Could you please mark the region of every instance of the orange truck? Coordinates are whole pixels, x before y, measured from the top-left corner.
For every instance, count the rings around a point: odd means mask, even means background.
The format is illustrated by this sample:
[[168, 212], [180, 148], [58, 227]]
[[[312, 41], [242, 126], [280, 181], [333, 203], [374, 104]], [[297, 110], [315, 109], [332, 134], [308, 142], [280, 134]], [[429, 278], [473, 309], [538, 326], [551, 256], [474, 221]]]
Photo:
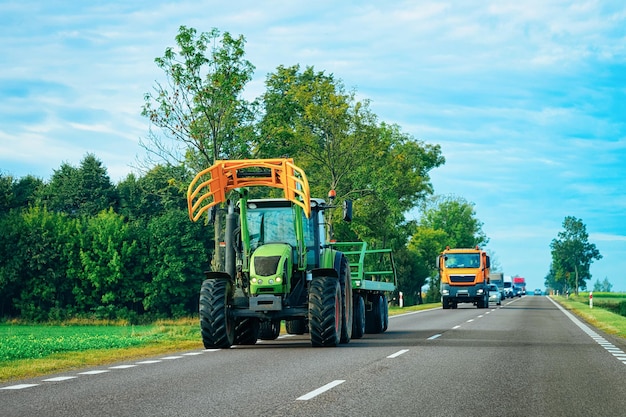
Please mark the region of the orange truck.
[[459, 303], [472, 303], [479, 308], [489, 308], [489, 290], [490, 258], [487, 253], [478, 247], [473, 248], [456, 248], [452, 249], [448, 246], [437, 258], [437, 262], [441, 288], [442, 309], [455, 309]]

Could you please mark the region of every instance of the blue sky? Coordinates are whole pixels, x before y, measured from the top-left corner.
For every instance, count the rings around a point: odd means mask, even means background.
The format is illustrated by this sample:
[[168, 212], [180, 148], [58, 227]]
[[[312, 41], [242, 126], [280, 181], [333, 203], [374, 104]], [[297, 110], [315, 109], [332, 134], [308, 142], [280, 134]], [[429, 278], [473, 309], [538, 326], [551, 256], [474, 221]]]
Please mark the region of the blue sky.
[[604, 257], [592, 265], [593, 281], [607, 277], [616, 290], [626, 291], [626, 29], [626, 7], [622, 1], [550, 0], [500, 1], [273, 1], [83, 1], [3, 0], [0, 9], [0, 173], [20, 178], [30, 173], [46, 180], [65, 162], [77, 166], [87, 153], [94, 153], [106, 167], [114, 183], [124, 178], [144, 153], [138, 142], [148, 136], [149, 122], [140, 115], [143, 97], [164, 76], [153, 61], [174, 43], [180, 24], [206, 32], [214, 28], [246, 37], [246, 56], [256, 67], [255, 76], [245, 92], [249, 99], [261, 95], [266, 75], [280, 65], [314, 66], [316, 70], [332, 73], [362, 99], [368, 99], [379, 120], [396, 124], [419, 140], [441, 145], [447, 164], [430, 172], [436, 194], [461, 196], [474, 203], [477, 214], [490, 241], [488, 248], [506, 275], [524, 275], [531, 288], [542, 287], [550, 262], [550, 243], [562, 229], [564, 216], [575, 216], [585, 223], [589, 237]]

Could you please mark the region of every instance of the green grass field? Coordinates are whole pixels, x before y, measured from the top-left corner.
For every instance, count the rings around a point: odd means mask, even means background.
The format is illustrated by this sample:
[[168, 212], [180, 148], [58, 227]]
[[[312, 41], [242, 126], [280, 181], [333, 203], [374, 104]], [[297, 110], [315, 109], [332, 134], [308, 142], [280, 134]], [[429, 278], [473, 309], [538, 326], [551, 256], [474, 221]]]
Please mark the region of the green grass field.
[[[128, 360], [175, 351], [201, 349], [202, 345], [197, 317], [173, 321], [160, 321], [150, 325], [133, 326], [121, 323], [74, 321], [64, 323], [37, 325], [14, 323], [0, 323], [0, 382], [26, 378], [90, 366], [97, 366], [123, 360]], [[626, 339], [626, 318], [597, 306], [607, 299], [612, 303], [626, 300], [626, 294], [616, 295], [594, 294], [594, 308], [590, 309], [588, 305], [588, 293], [582, 293], [578, 296], [562, 297], [552, 297], [561, 305], [586, 321], [608, 333], [621, 337]], [[440, 302], [400, 308], [391, 306], [389, 314], [393, 315], [440, 307]]]
[[13, 379], [24, 378], [86, 366], [95, 366], [119, 360], [131, 359], [170, 351], [201, 348], [202, 346], [197, 319], [184, 319], [175, 321], [160, 321], [151, 325], [133, 326], [116, 323], [88, 322], [73, 322], [62, 324], [34, 325], [15, 323], [0, 323], [0, 383]]

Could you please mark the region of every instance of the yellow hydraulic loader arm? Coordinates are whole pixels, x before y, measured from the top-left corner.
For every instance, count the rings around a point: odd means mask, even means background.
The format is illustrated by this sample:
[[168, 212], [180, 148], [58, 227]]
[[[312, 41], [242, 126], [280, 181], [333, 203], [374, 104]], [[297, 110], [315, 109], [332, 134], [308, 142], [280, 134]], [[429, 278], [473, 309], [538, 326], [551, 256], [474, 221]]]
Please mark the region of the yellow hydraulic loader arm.
[[309, 218], [311, 213], [309, 184], [304, 171], [293, 163], [293, 158], [277, 158], [273, 159], [230, 160], [217, 161], [213, 166], [198, 173], [189, 185], [187, 193], [188, 210], [190, 219], [195, 222], [210, 208], [226, 200], [226, 195], [228, 191], [238, 188], [256, 186], [265, 186], [283, 189], [285, 198], [300, 206], [304, 211], [305, 215]]

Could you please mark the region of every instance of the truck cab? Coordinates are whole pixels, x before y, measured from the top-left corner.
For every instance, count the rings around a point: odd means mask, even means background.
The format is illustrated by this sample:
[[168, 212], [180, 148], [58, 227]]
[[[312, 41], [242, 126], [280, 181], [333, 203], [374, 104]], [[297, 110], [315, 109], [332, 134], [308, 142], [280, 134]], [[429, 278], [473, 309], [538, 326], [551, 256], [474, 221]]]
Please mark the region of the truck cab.
[[489, 256], [477, 246], [476, 248], [464, 248], [452, 249], [448, 247], [437, 257], [441, 287], [442, 305], [443, 309], [455, 309], [459, 303], [473, 303], [479, 308], [488, 308], [489, 304], [489, 290], [488, 292], [490, 260]]

